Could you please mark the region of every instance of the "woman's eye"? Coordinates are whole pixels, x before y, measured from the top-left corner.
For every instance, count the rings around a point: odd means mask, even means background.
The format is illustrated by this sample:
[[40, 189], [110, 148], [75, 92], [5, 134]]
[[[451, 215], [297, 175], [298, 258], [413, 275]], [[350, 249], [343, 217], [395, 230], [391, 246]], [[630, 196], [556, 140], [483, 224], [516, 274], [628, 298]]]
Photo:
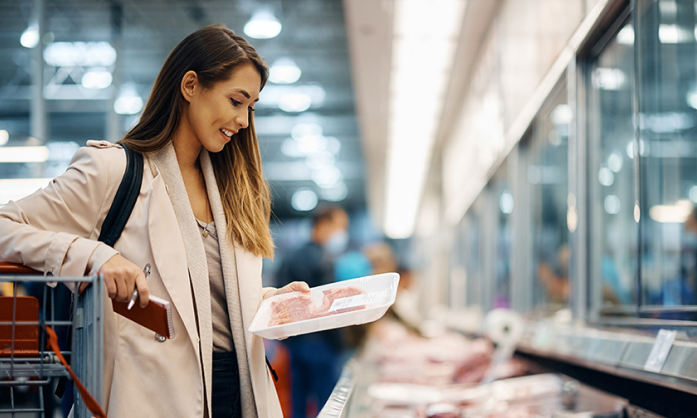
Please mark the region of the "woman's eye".
[[238, 106], [242, 104], [242, 103], [234, 99], [231, 99], [231, 101], [234, 106]]
[[250, 106], [248, 109], [250, 112], [254, 112], [256, 110], [254, 108]]

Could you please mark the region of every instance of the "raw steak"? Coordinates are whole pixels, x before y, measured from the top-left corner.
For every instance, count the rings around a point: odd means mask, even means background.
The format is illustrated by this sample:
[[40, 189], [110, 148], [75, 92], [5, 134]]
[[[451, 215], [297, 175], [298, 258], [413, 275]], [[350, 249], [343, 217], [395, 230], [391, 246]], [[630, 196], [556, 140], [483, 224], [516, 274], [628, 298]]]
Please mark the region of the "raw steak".
[[346, 286], [328, 289], [323, 291], [322, 305], [318, 308], [314, 305], [310, 294], [301, 294], [282, 298], [271, 303], [272, 314], [268, 326], [276, 326], [304, 320], [318, 318], [336, 314], [354, 311], [364, 309], [364, 305], [340, 310], [336, 312], [328, 312], [334, 300], [358, 295], [367, 293], [358, 287], [350, 286]]
[[271, 302], [272, 316], [268, 326], [275, 326], [312, 318], [311, 314], [313, 310], [314, 306], [310, 295], [303, 294], [285, 298]]

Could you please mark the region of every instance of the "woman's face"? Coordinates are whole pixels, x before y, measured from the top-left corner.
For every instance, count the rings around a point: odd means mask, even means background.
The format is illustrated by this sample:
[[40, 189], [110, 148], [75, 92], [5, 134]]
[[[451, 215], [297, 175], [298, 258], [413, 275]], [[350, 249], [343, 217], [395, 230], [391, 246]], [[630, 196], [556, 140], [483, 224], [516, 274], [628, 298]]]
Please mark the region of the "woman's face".
[[203, 88], [196, 80], [189, 101], [190, 105], [187, 110], [189, 122], [193, 135], [200, 144], [210, 152], [220, 152], [226, 143], [240, 130], [248, 127], [251, 112], [259, 97], [261, 82], [261, 77], [253, 64], [249, 63], [234, 69], [229, 79], [216, 83], [210, 89]]

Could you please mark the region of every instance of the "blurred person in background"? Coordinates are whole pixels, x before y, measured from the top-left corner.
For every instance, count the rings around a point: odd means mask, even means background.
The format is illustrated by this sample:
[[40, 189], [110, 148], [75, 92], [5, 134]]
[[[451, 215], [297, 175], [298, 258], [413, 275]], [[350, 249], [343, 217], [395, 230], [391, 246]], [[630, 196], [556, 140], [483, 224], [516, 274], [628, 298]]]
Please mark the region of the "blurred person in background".
[[[397, 271], [398, 265], [395, 255], [390, 245], [384, 242], [379, 242], [366, 246], [363, 250], [363, 254], [368, 261], [373, 275]], [[372, 325], [370, 323], [346, 327], [342, 329], [346, 349], [351, 353], [359, 353], [367, 340], [368, 334]]]
[[[137, 286], [141, 306], [148, 305], [150, 292], [171, 302], [175, 337], [166, 341], [140, 325], [116, 315], [109, 300], [104, 300], [104, 339], [103, 406], [110, 418], [153, 417], [209, 417], [282, 418], [282, 412], [266, 362], [262, 338], [247, 331], [263, 299], [296, 290], [310, 291], [306, 284], [291, 283], [281, 289], [261, 288], [262, 257], [273, 258], [274, 246], [269, 229], [270, 202], [253, 121], [254, 106], [269, 74], [266, 66], [249, 42], [220, 24], [195, 31], [176, 46], [163, 65], [137, 125], [129, 131], [119, 145], [104, 141], [91, 141], [76, 153], [68, 170], [42, 190], [0, 209], [0, 260], [17, 263], [58, 276], [77, 276], [102, 274], [109, 297], [125, 303]], [[143, 184], [127, 225], [113, 248], [97, 240], [126, 168], [126, 157], [122, 145], [144, 155]], [[152, 274], [147, 284], [142, 268], [152, 262]]]
[[363, 251], [373, 267], [373, 274], [379, 274], [398, 271], [398, 264], [395, 255], [390, 245], [384, 242], [380, 242], [365, 247]]
[[[313, 401], [317, 410], [321, 409], [328, 399], [339, 378], [343, 345], [340, 328], [287, 338], [285, 343], [289, 350], [291, 366], [292, 418], [305, 418], [308, 411], [308, 401]], [[336, 258], [344, 252], [348, 244], [348, 228], [349, 218], [344, 210], [334, 205], [318, 209], [313, 216], [310, 241], [286, 256], [277, 274], [277, 282], [279, 286], [300, 281], [306, 282], [311, 288], [335, 282], [334, 265]]]
[[414, 274], [410, 268], [405, 265], [400, 265], [397, 270], [400, 278], [395, 302], [388, 311], [392, 316], [408, 329], [420, 335], [419, 329], [422, 319], [418, 310], [418, 291], [416, 290]]

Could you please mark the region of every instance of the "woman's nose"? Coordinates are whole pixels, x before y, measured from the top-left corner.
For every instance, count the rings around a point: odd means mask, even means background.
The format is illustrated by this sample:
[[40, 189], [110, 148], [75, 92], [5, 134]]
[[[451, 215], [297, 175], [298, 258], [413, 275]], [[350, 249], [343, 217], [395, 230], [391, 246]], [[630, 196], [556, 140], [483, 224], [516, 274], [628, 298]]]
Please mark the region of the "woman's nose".
[[249, 117], [248, 112], [244, 112], [240, 114], [235, 117], [237, 123], [240, 127], [240, 129], [244, 129], [248, 127], [249, 123]]

